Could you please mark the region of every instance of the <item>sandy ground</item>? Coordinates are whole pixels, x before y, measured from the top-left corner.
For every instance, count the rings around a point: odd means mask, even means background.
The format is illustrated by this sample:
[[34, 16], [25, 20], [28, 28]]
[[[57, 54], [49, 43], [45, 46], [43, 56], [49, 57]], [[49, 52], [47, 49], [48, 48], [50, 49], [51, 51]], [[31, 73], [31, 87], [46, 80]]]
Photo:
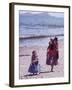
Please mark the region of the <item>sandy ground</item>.
[[[46, 65], [46, 57], [47, 47], [41, 47], [37, 46], [31, 47], [20, 47], [19, 52], [19, 70], [20, 74], [19, 72], [19, 77], [20, 79], [24, 79], [39, 78], [48, 78], [59, 77], [63, 77], [64, 75], [64, 44], [62, 40], [61, 40], [57, 43], [59, 43], [59, 54], [58, 65], [54, 66], [54, 72], [50, 72], [50, 68], [51, 69], [49, 65]], [[33, 76], [29, 75], [28, 69], [30, 65], [31, 61], [31, 57], [33, 49], [34, 50], [36, 50], [38, 55], [39, 61], [41, 68], [41, 73], [39, 75], [35, 75]]]

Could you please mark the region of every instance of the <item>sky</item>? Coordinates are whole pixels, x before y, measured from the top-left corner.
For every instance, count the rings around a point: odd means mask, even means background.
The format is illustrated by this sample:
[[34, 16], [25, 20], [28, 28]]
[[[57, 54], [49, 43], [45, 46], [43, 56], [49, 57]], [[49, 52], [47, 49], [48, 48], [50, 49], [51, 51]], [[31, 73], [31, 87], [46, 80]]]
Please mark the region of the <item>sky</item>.
[[[64, 13], [62, 12], [45, 12], [47, 13], [51, 15], [51, 16], [58, 17], [64, 17]], [[30, 13], [31, 14], [39, 14], [44, 12], [34, 11], [26, 11], [22, 10], [21, 9], [20, 14]]]
[[64, 13], [57, 13], [53, 12], [55, 13], [48, 13], [52, 16], [59, 17], [64, 17]]

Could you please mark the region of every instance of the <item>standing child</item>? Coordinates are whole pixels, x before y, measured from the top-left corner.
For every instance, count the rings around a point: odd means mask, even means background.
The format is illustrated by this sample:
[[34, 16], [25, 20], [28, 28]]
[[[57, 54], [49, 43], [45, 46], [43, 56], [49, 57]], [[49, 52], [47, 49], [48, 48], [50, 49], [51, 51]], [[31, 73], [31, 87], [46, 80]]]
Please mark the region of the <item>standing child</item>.
[[37, 54], [35, 50], [32, 52], [31, 62], [28, 72], [32, 73], [34, 75], [35, 74], [39, 74], [40, 72], [40, 67]]

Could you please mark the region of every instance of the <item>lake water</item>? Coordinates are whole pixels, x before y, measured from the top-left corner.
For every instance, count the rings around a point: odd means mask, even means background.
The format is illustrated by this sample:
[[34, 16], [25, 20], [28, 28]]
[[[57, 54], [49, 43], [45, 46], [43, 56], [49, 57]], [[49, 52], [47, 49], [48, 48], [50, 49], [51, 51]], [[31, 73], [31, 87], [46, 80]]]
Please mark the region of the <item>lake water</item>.
[[[53, 35], [64, 34], [64, 28], [56, 28], [42, 29], [37, 29], [39, 30], [35, 29], [24, 29], [22, 26], [20, 29], [19, 35], [20, 33], [20, 36], [26, 37], [30, 36], [28, 37], [33, 36], [38, 36], [36, 35], [40, 36], [38, 35], [45, 35], [43, 36], [48, 35]], [[48, 43], [50, 39], [50, 37], [47, 37], [45, 38], [38, 38], [24, 39], [20, 39], [19, 41], [19, 45], [20, 47], [27, 46], [27, 47], [34, 46], [48, 46]], [[64, 40], [64, 36], [58, 36], [59, 41], [60, 40]], [[55, 38], [53, 37], [51, 37], [51, 38]]]

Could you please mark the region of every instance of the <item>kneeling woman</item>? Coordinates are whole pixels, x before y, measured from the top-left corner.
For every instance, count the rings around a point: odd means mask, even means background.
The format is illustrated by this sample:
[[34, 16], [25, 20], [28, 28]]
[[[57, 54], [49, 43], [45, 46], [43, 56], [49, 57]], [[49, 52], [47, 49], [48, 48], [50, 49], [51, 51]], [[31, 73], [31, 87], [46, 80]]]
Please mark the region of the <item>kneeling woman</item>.
[[37, 54], [35, 50], [32, 52], [31, 62], [28, 72], [32, 73], [34, 75], [35, 74], [39, 74], [40, 72], [40, 67]]

